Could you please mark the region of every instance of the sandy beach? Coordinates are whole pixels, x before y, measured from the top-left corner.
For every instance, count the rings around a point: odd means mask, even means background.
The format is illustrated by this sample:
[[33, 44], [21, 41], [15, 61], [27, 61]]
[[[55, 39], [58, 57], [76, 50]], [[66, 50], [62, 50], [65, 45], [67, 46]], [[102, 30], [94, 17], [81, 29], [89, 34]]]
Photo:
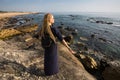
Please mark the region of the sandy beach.
[[28, 14], [32, 14], [32, 12], [10, 12], [6, 13], [0, 13], [0, 18], [11, 17], [15, 16]]

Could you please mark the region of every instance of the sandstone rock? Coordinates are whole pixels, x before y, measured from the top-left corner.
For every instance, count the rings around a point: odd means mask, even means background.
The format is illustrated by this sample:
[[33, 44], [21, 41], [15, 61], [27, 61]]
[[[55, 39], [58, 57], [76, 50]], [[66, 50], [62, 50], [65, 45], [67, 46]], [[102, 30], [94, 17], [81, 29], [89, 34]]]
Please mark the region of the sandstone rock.
[[92, 69], [90, 70], [94, 69], [97, 69], [97, 65], [98, 66], [96, 61], [91, 57], [87, 55], [80, 54], [79, 57], [80, 55], [80, 61], [82, 62], [86, 69]]
[[38, 29], [38, 25], [33, 25], [31, 26], [25, 26], [17, 28], [17, 30], [22, 31], [20, 32], [25, 32], [25, 33], [34, 31]]
[[4, 29], [0, 31], [0, 39], [3, 39], [8, 38], [13, 36], [18, 35], [23, 33], [32, 32], [36, 30], [37, 30], [38, 26], [37, 25], [33, 25], [33, 26], [22, 27], [15, 29], [12, 28], [8, 29]]
[[0, 33], [0, 39], [4, 39], [15, 35], [21, 34], [21, 32], [15, 29], [3, 29], [5, 30], [1, 30]]

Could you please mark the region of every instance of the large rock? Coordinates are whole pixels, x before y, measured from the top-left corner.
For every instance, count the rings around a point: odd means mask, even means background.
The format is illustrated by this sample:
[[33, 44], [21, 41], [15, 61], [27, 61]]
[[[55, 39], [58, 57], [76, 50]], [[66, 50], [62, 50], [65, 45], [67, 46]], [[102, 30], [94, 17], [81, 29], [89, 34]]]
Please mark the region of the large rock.
[[31, 25], [33, 26], [28, 26], [20, 27], [16, 29], [12, 28], [8, 29], [4, 29], [0, 31], [0, 39], [3, 39], [11, 37], [17, 35], [24, 33], [27, 33], [32, 32], [36, 30], [37, 30], [38, 26], [39, 25]]
[[103, 72], [103, 74], [102, 74], [105, 80], [120, 80], [120, 62], [118, 61], [112, 61], [107, 64], [109, 64], [108, 68], [107, 66]]
[[[20, 45], [23, 44], [25, 44], [25, 42], [14, 41], [14, 39], [9, 39], [8, 41], [4, 42], [5, 41], [0, 41], [0, 44], [3, 44], [0, 47], [0, 73], [1, 71], [0, 78], [2, 80], [10, 80], [8, 79], [15, 80], [48, 80], [96, 80], [96, 78], [95, 78], [86, 71], [83, 66], [74, 55], [71, 54], [66, 47], [65, 47], [61, 44], [58, 43], [59, 47], [58, 45], [59, 61], [59, 73], [55, 75], [51, 76], [45, 76], [44, 73], [44, 51], [42, 47], [40, 46], [39, 39], [36, 43], [35, 46], [39, 46], [39, 50], [34, 49], [36, 50], [29, 49], [31, 50], [26, 50], [21, 48]], [[15, 38], [14, 36], [13, 38]], [[18, 43], [22, 43], [20, 44]], [[2, 59], [3, 58], [5, 59]], [[3, 70], [4, 69], [6, 70]]]
[[86, 69], [91, 69], [89, 70], [96, 69], [98, 68], [97, 62], [93, 59], [95, 58], [93, 58], [88, 55], [78, 54], [75, 56], [79, 58], [78, 59], [82, 62]]
[[20, 34], [21, 34], [21, 32], [15, 29], [3, 29], [5, 30], [1, 30], [0, 33], [0, 39], [3, 39], [13, 36]]

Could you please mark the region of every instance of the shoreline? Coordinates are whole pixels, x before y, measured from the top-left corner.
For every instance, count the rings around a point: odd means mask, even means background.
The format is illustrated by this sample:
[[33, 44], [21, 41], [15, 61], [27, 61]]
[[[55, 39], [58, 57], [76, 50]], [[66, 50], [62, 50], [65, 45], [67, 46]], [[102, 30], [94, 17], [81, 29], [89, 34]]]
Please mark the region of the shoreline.
[[0, 20], [1, 18], [12, 17], [21, 15], [34, 14], [38, 12], [8, 12], [6, 13], [0, 13]]

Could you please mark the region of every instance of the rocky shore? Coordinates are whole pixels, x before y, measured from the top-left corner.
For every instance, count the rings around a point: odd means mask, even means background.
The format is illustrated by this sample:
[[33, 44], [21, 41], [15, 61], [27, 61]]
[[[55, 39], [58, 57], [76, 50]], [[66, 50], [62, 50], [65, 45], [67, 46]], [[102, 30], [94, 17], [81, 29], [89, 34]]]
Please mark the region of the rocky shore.
[[[2, 23], [2, 25], [0, 25], [0, 71], [0, 78], [3, 80], [51, 80], [115, 80], [113, 79], [118, 80], [120, 79], [120, 62], [109, 58], [105, 55], [103, 55], [100, 51], [96, 51], [90, 48], [89, 47], [84, 41], [89, 41], [89, 39], [85, 37], [80, 37], [80, 41], [76, 43], [74, 43], [74, 38], [77, 34], [77, 29], [72, 28], [68, 27], [65, 28], [63, 23], [60, 27], [59, 25], [58, 28], [61, 32], [64, 38], [68, 43], [77, 53], [74, 55], [69, 53], [69, 52], [63, 45], [58, 42], [59, 64], [59, 73], [55, 75], [51, 76], [46, 76], [45, 77], [43, 68], [45, 67], [43, 66], [44, 60], [44, 51], [42, 47], [39, 39], [32, 37], [35, 35], [38, 28], [38, 24], [34, 24], [31, 22], [35, 19], [33, 18], [25, 18], [21, 16], [19, 17], [14, 17], [4, 18], [0, 19], [0, 23]], [[91, 35], [91, 38], [95, 38], [95, 34]], [[104, 41], [103, 39], [100, 40]]]
[[[59, 61], [59, 73], [55, 75], [51, 76], [45, 76], [44, 73], [44, 52], [43, 48], [41, 46], [40, 40], [33, 37], [36, 33], [37, 28], [38, 30], [38, 25], [32, 24], [28, 25], [21, 23], [24, 25], [20, 26], [19, 25], [11, 26], [7, 26], [7, 27], [3, 25], [0, 31], [0, 69], [0, 78], [3, 80], [74, 80], [96, 80], [96, 78], [94, 77], [86, 71], [82, 64], [77, 59], [74, 55], [70, 54], [69, 52], [62, 44], [58, 43]], [[5, 21], [8, 22], [14, 22], [9, 25], [17, 24], [16, 23], [20, 21], [16, 21], [15, 23], [14, 18], [11, 18], [9, 19], [13, 21]], [[24, 20], [26, 20], [25, 18]], [[7, 22], [6, 24], [8, 24]]]
[[[81, 63], [82, 63], [86, 70], [97, 78], [97, 80], [119, 80], [120, 78], [120, 62], [119, 60], [112, 57], [113, 56], [108, 56], [102, 53], [102, 51], [96, 50], [94, 48], [90, 48], [90, 46], [88, 44], [94, 40], [96, 40], [94, 39], [99, 40], [104, 43], [112, 43], [112, 41], [107, 40], [104, 38], [99, 38], [97, 39], [97, 36], [95, 32], [94, 34], [93, 34], [87, 38], [88, 37], [80, 37], [78, 41], [73, 44], [71, 44], [71, 48], [72, 46], [74, 50], [77, 51], [77, 55], [76, 53], [75, 55]], [[65, 28], [67, 27], [65, 26], [64, 25], [62, 22], [61, 26], [58, 27], [63, 35], [65, 36], [65, 40], [69, 43], [74, 42], [74, 37], [76, 37], [77, 33], [77, 29], [70, 27]], [[73, 14], [72, 19], [74, 16]], [[74, 33], [76, 34], [71, 34]], [[84, 43], [87, 42], [89, 43]], [[106, 22], [105, 24], [107, 24]]]

